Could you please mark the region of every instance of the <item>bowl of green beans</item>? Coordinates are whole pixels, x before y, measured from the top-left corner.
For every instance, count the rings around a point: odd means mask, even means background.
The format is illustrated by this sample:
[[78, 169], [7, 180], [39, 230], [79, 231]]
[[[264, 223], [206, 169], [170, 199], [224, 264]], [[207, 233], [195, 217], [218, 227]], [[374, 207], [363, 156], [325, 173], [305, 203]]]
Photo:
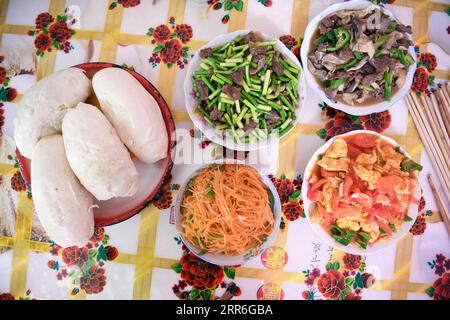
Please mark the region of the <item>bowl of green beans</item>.
[[252, 151], [276, 143], [295, 127], [300, 113], [300, 108], [305, 98], [305, 83], [300, 63], [293, 53], [279, 40], [259, 32], [248, 30], [242, 30], [218, 36], [202, 47], [194, 56], [190, 62], [184, 84], [186, 107], [191, 120], [209, 140], [233, 150], [244, 151]]

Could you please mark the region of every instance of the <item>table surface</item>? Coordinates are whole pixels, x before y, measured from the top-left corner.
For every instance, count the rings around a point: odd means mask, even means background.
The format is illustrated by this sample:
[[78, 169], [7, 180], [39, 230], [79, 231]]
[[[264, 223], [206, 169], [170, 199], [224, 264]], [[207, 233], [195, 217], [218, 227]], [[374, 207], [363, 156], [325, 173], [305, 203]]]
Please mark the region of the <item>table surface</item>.
[[[190, 130], [190, 137], [178, 145], [191, 144], [204, 162], [224, 157], [224, 149], [203, 138], [194, 128], [185, 110], [182, 86], [187, 66], [193, 54], [204, 44], [216, 35], [241, 29], [259, 30], [282, 40], [291, 49], [297, 53], [308, 21], [328, 5], [339, 1], [287, 0], [216, 0], [207, 5], [198, 1], [168, 0], [115, 1], [61, 0], [2, 0], [0, 10], [0, 50], [6, 58], [0, 65], [8, 70], [0, 91], [0, 186], [0, 294], [0, 298], [35, 299], [181, 299], [189, 298], [254, 299], [415, 299], [450, 298], [444, 288], [450, 282], [450, 241], [425, 178], [432, 169], [403, 100], [388, 111], [363, 117], [353, 117], [330, 109], [308, 88], [298, 125], [275, 149], [234, 155], [238, 158], [256, 162], [263, 172], [272, 175], [284, 201], [284, 218], [275, 243], [260, 256], [239, 267], [225, 268], [207, 265], [184, 251], [171, 217], [173, 200], [186, 176], [200, 164], [175, 164], [171, 178], [162, 189], [157, 199], [139, 214], [119, 224], [97, 229], [95, 235], [85, 248], [60, 248], [49, 240], [36, 217], [30, 192], [19, 171], [12, 134], [12, 120], [24, 91], [37, 80], [57, 70], [88, 61], [112, 62], [135, 69], [156, 85], [170, 107], [178, 128]], [[423, 191], [419, 217], [409, 234], [385, 250], [366, 256], [353, 256], [327, 246], [312, 230], [304, 216], [299, 192], [303, 170], [312, 153], [331, 136], [351, 129], [376, 130], [393, 138], [424, 166], [420, 179]], [[429, 80], [428, 84], [415, 79], [414, 90], [429, 90], [437, 81], [450, 79], [449, 38], [449, 1], [380, 0], [403, 22], [412, 26], [414, 41], [420, 54], [420, 74]], [[45, 32], [36, 25], [37, 15], [47, 11], [54, 20], [43, 14], [37, 22], [58, 40], [49, 43], [51, 51], [46, 50]], [[160, 30], [171, 30], [172, 38], [163, 39]], [[219, 283], [217, 287], [208, 288], [212, 282]]]

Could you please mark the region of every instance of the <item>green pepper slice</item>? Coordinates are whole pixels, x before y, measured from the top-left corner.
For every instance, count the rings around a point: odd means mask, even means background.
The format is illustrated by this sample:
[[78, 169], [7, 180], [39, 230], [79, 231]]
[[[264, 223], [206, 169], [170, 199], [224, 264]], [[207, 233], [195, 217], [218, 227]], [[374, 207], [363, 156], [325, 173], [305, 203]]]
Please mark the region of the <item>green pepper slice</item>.
[[349, 32], [346, 29], [342, 28], [338, 28], [335, 32], [337, 40], [336, 45], [333, 47], [327, 48], [326, 51], [329, 52], [333, 52], [337, 51], [341, 49], [350, 42], [351, 36]]
[[390, 101], [392, 96], [392, 90], [393, 80], [394, 76], [392, 71], [388, 69], [388, 70], [385, 71], [383, 77], [385, 82], [384, 83], [384, 96], [385, 100]]

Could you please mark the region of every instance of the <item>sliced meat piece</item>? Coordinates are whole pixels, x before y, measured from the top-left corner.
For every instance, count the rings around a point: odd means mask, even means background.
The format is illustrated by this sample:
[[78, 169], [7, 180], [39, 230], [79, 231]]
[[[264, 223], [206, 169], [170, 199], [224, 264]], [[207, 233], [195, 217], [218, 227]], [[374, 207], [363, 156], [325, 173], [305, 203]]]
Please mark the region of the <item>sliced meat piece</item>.
[[247, 44], [251, 42], [255, 42], [256, 40], [255, 33], [252, 31], [248, 33], [244, 38], [244, 42]]
[[308, 63], [307, 61], [308, 66], [308, 70], [321, 81], [323, 82], [323, 81], [327, 80], [327, 71], [316, 68], [308, 58]]
[[387, 50], [392, 49], [390, 48], [398, 47], [398, 43], [397, 42], [398, 40], [403, 38], [403, 34], [397, 31], [393, 31], [390, 35], [389, 39], [386, 42], [382, 47], [382, 49]]
[[200, 95], [199, 99], [202, 100], [206, 100], [209, 95], [209, 90], [205, 83], [201, 80], [196, 80], [195, 85], [196, 83], [197, 90]]
[[266, 116], [265, 114], [265, 119], [269, 121], [276, 122], [278, 122], [281, 118], [275, 110], [271, 110]]
[[360, 82], [358, 82], [353, 79], [354, 80], [351, 80], [349, 84], [348, 84], [344, 90], [345, 93], [350, 93], [354, 92], [357, 87], [359, 83]]
[[373, 73], [375, 74], [369, 74], [364, 77], [362, 81], [362, 84], [365, 85], [370, 85], [374, 82], [375, 82], [378, 76], [378, 74], [377, 74]]
[[401, 88], [405, 82], [406, 80], [407, 72], [405, 68], [401, 68], [403, 69], [399, 69], [397, 72], [398, 77], [395, 83], [397, 87]]
[[211, 120], [216, 121], [217, 121], [221, 120], [224, 113], [224, 112], [217, 109], [213, 109], [210, 113], [210, 116]]
[[352, 51], [347, 47], [345, 47], [345, 48], [339, 51], [338, 58], [343, 61], [345, 61], [342, 63], [346, 63], [353, 59], [355, 57]]
[[354, 66], [346, 70], [349, 71], [347, 72], [354, 71], [361, 69], [368, 61], [368, 58], [366, 57], [360, 61]]
[[370, 61], [371, 65], [375, 67], [377, 73], [383, 73], [387, 68], [391, 68], [394, 64], [396, 62], [391, 59], [390, 59], [388, 55], [380, 55], [382, 56], [376, 58], [372, 58]]
[[246, 123], [243, 128], [244, 131], [247, 131], [252, 130], [256, 128], [257, 124], [255, 121], [251, 120], [248, 122], [250, 123]]
[[284, 69], [280, 63], [277, 57], [275, 56], [273, 56], [272, 61], [272, 68], [277, 75], [280, 76], [283, 74], [284, 70]]
[[234, 83], [241, 86], [243, 85], [244, 72], [244, 68], [239, 68], [239, 69], [234, 72], [233, 72], [231, 76]]
[[266, 56], [264, 55], [258, 55], [254, 57], [253, 60], [254, 63], [257, 63], [257, 67], [256, 69], [252, 68], [250, 68], [250, 74], [255, 75], [253, 74], [257, 74], [259, 70], [260, 70], [264, 67], [266, 60]]
[[239, 100], [241, 96], [241, 90], [240, 88], [228, 85], [226, 85], [222, 88], [222, 92], [226, 94], [228, 96], [234, 101]]
[[324, 63], [337, 65], [346, 63], [347, 61], [347, 60], [340, 58], [337, 53], [330, 53], [323, 56], [322, 62]]
[[373, 41], [366, 35], [363, 33], [357, 40], [357, 42], [352, 49], [355, 51], [358, 51], [366, 53], [369, 55], [369, 58], [372, 58], [375, 52], [375, 49]]
[[325, 94], [329, 97], [334, 99], [336, 97], [338, 90], [339, 89], [335, 89], [328, 87], [324, 89]]
[[400, 47], [404, 47], [406, 49], [411, 46], [413, 45], [413, 43], [410, 39], [403, 37], [402, 38], [397, 40], [397, 42]]
[[201, 59], [209, 57], [212, 53], [212, 48], [203, 48], [205, 49], [201, 49], [199, 54]]
[[409, 33], [407, 34], [412, 34], [412, 27], [409, 25], [407, 26], [403, 24], [399, 23], [397, 23], [396, 30], [400, 32]]
[[352, 105], [354, 105], [355, 101], [358, 99], [358, 95], [355, 93], [344, 93], [342, 94], [342, 98], [347, 104]]
[[262, 45], [262, 46], [255, 45], [251, 44], [249, 50], [251, 54], [255, 56], [258, 55], [265, 55], [267, 48], [267, 47]]
[[370, 74], [375, 72], [375, 68], [369, 63], [366, 64], [361, 68], [366, 74]]

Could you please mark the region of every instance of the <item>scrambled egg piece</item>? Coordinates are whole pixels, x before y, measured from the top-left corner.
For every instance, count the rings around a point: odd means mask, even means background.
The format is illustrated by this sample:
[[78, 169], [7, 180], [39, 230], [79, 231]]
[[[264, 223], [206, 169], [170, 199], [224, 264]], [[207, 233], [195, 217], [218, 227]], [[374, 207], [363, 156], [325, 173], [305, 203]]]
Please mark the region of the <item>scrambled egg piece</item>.
[[338, 188], [330, 182], [327, 182], [323, 187], [322, 192], [324, 197], [323, 198], [321, 202], [324, 206], [327, 212], [332, 212], [332, 203], [333, 195], [338, 192]]
[[358, 221], [353, 219], [355, 217], [348, 217], [344, 218], [338, 219], [336, 221], [337, 226], [342, 229], [354, 231], [358, 231], [360, 228], [359, 222]]
[[323, 168], [330, 171], [343, 171], [347, 172], [349, 167], [350, 162], [350, 158], [345, 158], [335, 159], [324, 156], [321, 160], [318, 161], [318, 165]]
[[403, 179], [399, 177], [396, 177], [395, 179], [396, 183], [393, 188], [394, 191], [399, 194], [410, 194], [410, 179]]
[[379, 227], [377, 223], [373, 221], [365, 220], [364, 220], [360, 222], [361, 230], [367, 233], [371, 236], [371, 240], [370, 238], [369, 243], [373, 243], [374, 242], [379, 238], [380, 234]]
[[374, 190], [376, 186], [376, 184], [381, 176], [380, 172], [372, 170], [365, 168], [363, 165], [357, 164], [354, 167], [355, 172], [359, 178], [368, 183], [368, 189], [370, 190]]
[[377, 159], [378, 158], [374, 155], [372, 154], [362, 153], [355, 159], [356, 164], [361, 164], [366, 166], [367, 167], [372, 168], [375, 163], [376, 163]]
[[384, 146], [378, 149], [381, 154], [382, 158], [385, 159], [386, 163], [387, 164], [392, 168], [399, 168], [399, 167], [401, 163], [405, 156], [395, 150], [392, 146]]
[[326, 222], [325, 218], [320, 212], [318, 208], [319, 204], [314, 208], [314, 209], [312, 213], [310, 214], [310, 218], [313, 223], [315, 223], [322, 224]]
[[343, 158], [347, 157], [348, 151], [347, 143], [344, 139], [340, 138], [338, 138], [333, 141], [332, 145], [328, 148], [324, 155], [327, 157], [332, 158]]
[[312, 174], [309, 179], [309, 183], [313, 184], [317, 182], [319, 179], [319, 178], [316, 174]]

